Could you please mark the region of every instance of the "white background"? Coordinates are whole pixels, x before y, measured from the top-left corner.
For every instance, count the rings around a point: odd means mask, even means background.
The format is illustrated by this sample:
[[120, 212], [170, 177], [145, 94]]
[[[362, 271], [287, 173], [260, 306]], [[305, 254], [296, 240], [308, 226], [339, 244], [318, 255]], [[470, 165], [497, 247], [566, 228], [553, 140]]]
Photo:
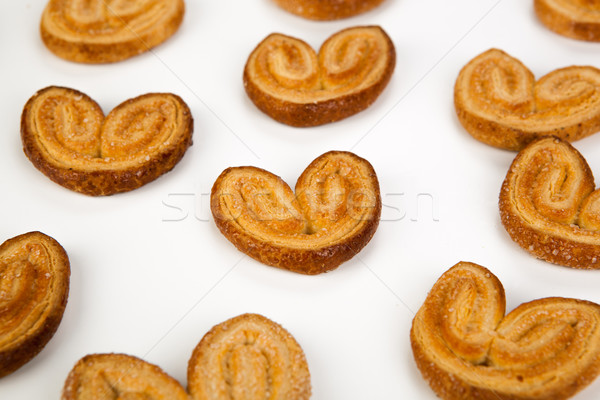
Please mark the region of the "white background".
[[[506, 286], [508, 310], [525, 301], [548, 296], [574, 297], [600, 302], [600, 272], [573, 270], [536, 260], [510, 240], [499, 220], [497, 202], [500, 186], [515, 154], [476, 142], [458, 123], [453, 106], [453, 85], [461, 67], [478, 54], [494, 46], [520, 59], [539, 77], [559, 67], [571, 65], [600, 65], [600, 45], [567, 39], [550, 32], [536, 20], [531, 0], [386, 0], [380, 7], [364, 15], [336, 22], [311, 22], [287, 13], [268, 0], [188, 0], [184, 23], [174, 36], [152, 52], [112, 65], [80, 65], [57, 58], [41, 43], [38, 25], [45, 1], [0, 1], [0, 81], [0, 174], [1, 206], [0, 241], [37, 229], [57, 239], [69, 253], [72, 271], [70, 296], [62, 324], [45, 349], [22, 369], [0, 380], [0, 399], [59, 399], [64, 380], [75, 362], [88, 353], [119, 352], [135, 355], [156, 364], [185, 385], [187, 362], [195, 345], [212, 326], [244, 312], [260, 313], [285, 326], [304, 348], [312, 377], [313, 399], [435, 399], [413, 362], [408, 338], [412, 319], [436, 279], [459, 260], [474, 261], [491, 269]], [[384, 205], [381, 224], [372, 241], [359, 255], [332, 272], [318, 276], [304, 276], [265, 266], [238, 252], [218, 231], [209, 215], [208, 192], [219, 173], [228, 166], [254, 165], [277, 173], [293, 187], [299, 174], [315, 157], [329, 150], [350, 150], [370, 161], [378, 173]], [[59, 187], [34, 168], [22, 152], [19, 131], [21, 109], [31, 95], [48, 85], [68, 86], [84, 92], [97, 101], [106, 113], [126, 99], [148, 92], [174, 92], [189, 104], [195, 121], [194, 144], [173, 171], [134, 192], [96, 199]], [[300, 129], [281, 125], [259, 112], [244, 94], [241, 71], [250, 52], [268, 33], [279, 32], [304, 39], [316, 49], [330, 35], [349, 26], [379, 24], [388, 32], [397, 48], [397, 67], [388, 87], [369, 109], [343, 121], [321, 127]], [[600, 174], [600, 139], [600, 134], [575, 143], [595, 171]], [[600, 395], [600, 379], [578, 395], [576, 399], [597, 399]]]

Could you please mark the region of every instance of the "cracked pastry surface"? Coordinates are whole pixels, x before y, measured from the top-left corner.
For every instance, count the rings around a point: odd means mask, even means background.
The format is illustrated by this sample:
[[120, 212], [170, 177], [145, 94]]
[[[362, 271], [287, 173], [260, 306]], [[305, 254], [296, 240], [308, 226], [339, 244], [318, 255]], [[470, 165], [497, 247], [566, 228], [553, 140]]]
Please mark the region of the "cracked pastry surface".
[[536, 15], [543, 24], [551, 30], [561, 35], [575, 39], [589, 41], [600, 41], [600, 3], [596, 0], [534, 0], [534, 7]]
[[502, 223], [513, 240], [536, 257], [555, 264], [584, 269], [600, 269], [600, 191], [596, 190], [593, 175], [583, 156], [571, 144], [554, 137], [546, 137], [533, 142], [520, 152], [513, 162], [503, 183], [499, 198], [499, 206]]
[[553, 135], [569, 141], [574, 141], [590, 135], [600, 130], [600, 70], [590, 66], [572, 66], [554, 70], [536, 81], [532, 72], [518, 60], [498, 49], [491, 49], [474, 58], [461, 70], [457, 78], [454, 91], [455, 109], [459, 120], [463, 126], [474, 138], [492, 146], [512, 150], [519, 150], [537, 137]]
[[446, 400], [480, 399], [485, 400], [554, 400], [567, 399], [593, 381], [600, 371], [600, 306], [589, 301], [555, 297], [544, 298], [523, 303], [505, 316], [505, 293], [501, 283], [490, 271], [476, 264], [461, 261], [443, 274], [435, 284], [414, 318], [410, 337], [415, 361], [423, 377], [439, 397]]
[[289, 12], [308, 19], [317, 20], [334, 20], [351, 17], [368, 11], [376, 7], [384, 1], [382, 0], [274, 0], [279, 6]]
[[324, 42], [318, 54], [304, 41], [288, 36], [276, 33], [269, 35], [251, 52], [245, 67], [243, 77], [244, 85], [247, 95], [260, 110], [274, 119], [285, 124], [298, 127], [316, 126], [340, 120], [364, 110], [374, 102], [388, 84], [394, 70], [396, 57], [393, 43], [387, 34], [379, 26], [362, 26], [345, 29], [333, 35]]
[[185, 8], [183, 0], [100, 1], [96, 0], [50, 0], [43, 12], [40, 25], [40, 31], [43, 42], [57, 56], [72, 61], [83, 63], [107, 63], [120, 61], [150, 50], [165, 41], [177, 31], [183, 19]]
[[253, 167], [236, 167], [226, 169], [214, 183], [211, 194], [211, 209], [215, 223], [223, 235], [241, 251], [265, 264], [305, 274], [316, 274], [332, 270], [358, 253], [370, 240], [377, 228], [381, 212], [381, 203], [378, 180], [374, 170], [369, 162], [349, 152], [332, 151], [319, 156], [305, 170], [296, 183], [295, 192], [279, 177], [267, 171]]
[[69, 290], [70, 266], [66, 252], [56, 240], [40, 232], [29, 232], [5, 241], [0, 247], [0, 377], [10, 374], [28, 362], [41, 351], [55, 333], [61, 321], [66, 306]]
[[278, 324], [261, 315], [253, 314], [243, 314], [215, 326], [203, 338], [194, 350], [188, 366], [188, 390], [193, 398], [199, 400], [241, 399], [254, 400], [308, 400], [311, 394], [310, 374], [303, 351], [291, 334]]
[[126, 101], [115, 108], [105, 117], [97, 103], [86, 95], [73, 89], [52, 86], [39, 91], [29, 99], [23, 110], [21, 121], [21, 136], [24, 152], [37, 169], [55, 182], [69, 189], [92, 196], [107, 195], [133, 190], [155, 179], [172, 169], [179, 161], [192, 142], [193, 121], [189, 108], [180, 97], [169, 93], [149, 93]]

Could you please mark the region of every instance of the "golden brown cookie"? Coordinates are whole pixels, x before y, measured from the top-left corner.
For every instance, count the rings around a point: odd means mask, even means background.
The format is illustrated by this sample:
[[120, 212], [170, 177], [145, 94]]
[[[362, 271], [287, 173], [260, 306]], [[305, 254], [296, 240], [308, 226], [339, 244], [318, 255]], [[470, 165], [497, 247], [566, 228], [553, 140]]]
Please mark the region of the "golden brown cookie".
[[304, 354], [299, 344], [283, 327], [260, 315], [254, 314], [244, 314], [224, 322], [212, 328], [197, 345], [189, 362], [188, 371], [188, 390], [194, 400], [208, 400], [239, 399], [306, 400], [310, 398], [311, 392], [310, 375]]
[[259, 109], [277, 121], [293, 126], [302, 127], [316, 126], [344, 119], [365, 109], [373, 103], [388, 84], [395, 66], [395, 51], [393, 43], [386, 33], [379, 26], [363, 26], [343, 30], [335, 34], [325, 41], [318, 54], [306, 43], [301, 40], [280, 34], [271, 34], [258, 45], [250, 55], [246, 64], [243, 77], [245, 90], [249, 97]]
[[186, 391], [178, 382], [164, 372], [157, 366], [135, 357], [123, 354], [92, 354], [84, 357], [78, 361], [67, 377], [63, 390], [61, 400], [190, 400]]
[[133, 190], [155, 179], [172, 169], [182, 157], [192, 142], [193, 121], [189, 108], [179, 96], [167, 93], [155, 93], [143, 95], [126, 101], [115, 108], [105, 117], [97, 103], [85, 94], [72, 89], [52, 86], [39, 91], [28, 101], [23, 110], [21, 122], [21, 135], [24, 151], [34, 166], [55, 182], [69, 189], [93, 196], [106, 195]]
[[66, 305], [69, 291], [70, 267], [66, 252], [56, 240], [40, 232], [31, 232], [9, 239], [0, 246], [0, 377], [10, 374], [25, 364], [40, 352], [55, 333], [61, 321]]
[[600, 41], [600, 3], [595, 0], [534, 0], [534, 7], [536, 14], [542, 23], [551, 30], [561, 35], [575, 39], [589, 41]]
[[568, 143], [557, 138], [547, 137], [533, 142], [521, 151], [514, 160], [508, 172], [501, 189], [499, 203], [500, 212], [503, 225], [513, 240], [526, 250], [535, 256], [549, 262], [575, 268], [590, 269], [600, 269], [600, 200], [600, 191], [596, 190], [593, 175], [587, 163], [580, 153]]
[[84, 63], [106, 63], [120, 61], [150, 50], [165, 41], [177, 31], [183, 19], [185, 8], [183, 0], [102, 1], [54, 0], [50, 0], [43, 12], [40, 27], [41, 36], [44, 43], [51, 51], [60, 57], [72, 61]]
[[334, 20], [351, 17], [368, 11], [378, 6], [384, 0], [274, 0], [279, 6], [289, 12], [308, 19], [315, 20]]
[[211, 210], [216, 224], [224, 236], [241, 251], [265, 264], [305, 274], [316, 274], [332, 270], [358, 253], [370, 240], [377, 228], [381, 212], [381, 201], [377, 177], [370, 163], [352, 153], [333, 151], [321, 155], [308, 166], [297, 181], [295, 192], [279, 177], [267, 171], [253, 167], [228, 168], [220, 175], [213, 186], [211, 196]]
[[520, 61], [497, 49], [491, 49], [471, 60], [460, 72], [456, 81], [454, 95], [455, 108], [459, 120], [466, 130], [476, 139], [493, 146], [511, 150], [519, 150], [537, 137], [553, 135], [569, 141], [574, 141], [592, 134], [600, 130], [600, 70], [587, 66], [572, 66], [553, 71], [536, 81], [533, 75]]
[[568, 398], [593, 381], [600, 371], [600, 305], [587, 301], [557, 297], [538, 299], [521, 305], [505, 316], [505, 294], [501, 283], [488, 269], [472, 263], [460, 262], [441, 276], [429, 293], [424, 303], [414, 318], [410, 337], [415, 361], [424, 378], [439, 397], [445, 400], [559, 400]]

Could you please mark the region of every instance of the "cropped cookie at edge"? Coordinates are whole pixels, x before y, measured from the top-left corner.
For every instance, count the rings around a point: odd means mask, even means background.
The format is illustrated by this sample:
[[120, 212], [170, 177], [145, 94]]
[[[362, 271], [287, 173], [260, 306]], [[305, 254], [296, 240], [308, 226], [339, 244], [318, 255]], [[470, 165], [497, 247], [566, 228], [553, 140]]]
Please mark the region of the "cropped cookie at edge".
[[0, 247], [0, 377], [10, 374], [28, 362], [40, 352], [54, 335], [62, 319], [69, 294], [70, 266], [67, 254], [61, 245], [54, 239], [40, 232], [29, 232], [5, 241]]
[[107, 63], [120, 61], [150, 50], [165, 41], [177, 31], [182, 22], [185, 10], [184, 0], [160, 0], [137, 2], [87, 2], [72, 0], [50, 0], [43, 12], [40, 25], [41, 38], [48, 49], [61, 58], [71, 61], [83, 63]]
[[554, 135], [568, 141], [574, 141], [590, 135], [600, 130], [600, 70], [590, 66], [571, 66], [553, 71], [536, 81], [531, 71], [518, 60], [498, 49], [491, 49], [474, 58], [461, 70], [457, 78], [454, 91], [454, 100], [457, 116], [464, 128], [476, 139], [492, 146], [512, 150], [519, 150], [536, 138], [549, 135]]
[[591, 383], [600, 372], [600, 305], [588, 301], [568, 298], [550, 297], [523, 303], [505, 316], [505, 293], [500, 280], [485, 268], [473, 263], [459, 262], [440, 277], [428, 294], [426, 299], [414, 318], [410, 334], [411, 345], [415, 362], [423, 377], [438, 396], [445, 400], [561, 400], [569, 398]]
[[539, 20], [549, 29], [563, 36], [575, 39], [587, 41], [600, 41], [600, 5], [594, 1], [568, 0], [534, 0], [534, 6], [535, 12]]
[[289, 12], [302, 17], [313, 20], [318, 20], [327, 21], [341, 19], [351, 17], [368, 11], [376, 7], [381, 4], [384, 0], [274, 0], [279, 6]]
[[219, 400], [228, 398], [245, 399], [309, 400], [311, 393], [310, 373], [303, 350], [291, 334], [278, 324], [258, 314], [243, 314], [216, 325], [205, 335], [194, 350], [188, 366], [188, 389], [193, 399], [202, 400]]
[[246, 399], [309, 400], [311, 393], [310, 373], [303, 350], [291, 334], [278, 324], [259, 314], [242, 314], [214, 326], [201, 340], [195, 348], [188, 363], [188, 391], [178, 382], [157, 366], [135, 357], [124, 354], [91, 354], [80, 359], [70, 372], [63, 387], [61, 400], [108, 400], [117, 399], [172, 400], [203, 400]]
[[394, 45], [384, 30], [377, 26], [364, 26], [345, 29], [333, 35], [324, 42], [318, 54], [304, 41], [277, 33], [269, 35], [251, 52], [245, 67], [243, 77], [244, 85], [247, 95], [258, 108], [275, 120], [288, 125], [299, 127], [308, 127], [321, 125], [341, 120], [366, 109], [375, 101], [387, 85], [393, 73], [396, 57]]
[[107, 195], [133, 190], [154, 180], [174, 167], [180, 160], [192, 142], [193, 120], [187, 104], [178, 96], [168, 93], [150, 93], [125, 101], [115, 108], [105, 117], [99, 105], [86, 95], [74, 89], [52, 86], [39, 91], [29, 99], [23, 110], [21, 121], [21, 137], [24, 151], [34, 166], [55, 182], [69, 189], [92, 196]]
[[92, 354], [84, 357], [78, 361], [69, 374], [64, 385], [61, 400], [102, 400], [125, 399], [165, 400], [190, 400], [186, 390], [174, 379], [157, 366], [133, 356], [122, 354]]
[[499, 205], [501, 220], [506, 230], [514, 241], [534, 256], [549, 262], [580, 269], [600, 269], [600, 190], [595, 190], [594, 177], [585, 159], [571, 144], [554, 137], [537, 139], [517, 154], [503, 183], [499, 198]]
[[211, 194], [211, 209], [215, 223], [223, 235], [241, 251], [262, 263], [300, 273], [312, 275], [330, 271], [354, 256], [370, 241], [378, 226], [381, 213], [381, 200], [378, 180], [374, 170], [369, 162], [352, 153], [333, 151], [319, 156], [304, 171], [296, 183], [295, 192], [279, 177], [267, 171], [254, 167], [236, 167], [226, 169], [214, 183]]

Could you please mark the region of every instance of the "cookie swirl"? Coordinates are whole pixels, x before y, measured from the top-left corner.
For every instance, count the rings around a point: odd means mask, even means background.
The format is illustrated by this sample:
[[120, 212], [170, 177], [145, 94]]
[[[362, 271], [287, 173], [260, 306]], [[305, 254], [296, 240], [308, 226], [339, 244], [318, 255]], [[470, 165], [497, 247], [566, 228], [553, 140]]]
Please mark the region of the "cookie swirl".
[[249, 57], [244, 70], [244, 86], [249, 97], [259, 109], [274, 119], [285, 124], [301, 127], [315, 126], [344, 119], [365, 109], [374, 102], [390, 80], [395, 64], [395, 49], [389, 37], [380, 27], [374, 26], [348, 28], [331, 36], [322, 46], [318, 56], [309, 45], [302, 40], [279, 34], [271, 34], [259, 44]]
[[443, 274], [435, 284], [414, 319], [411, 331], [411, 343], [416, 363], [424, 378], [440, 398], [447, 400], [471, 399], [494, 400], [503, 399], [520, 400], [567, 399], [593, 381], [600, 371], [600, 306], [588, 301], [554, 297], [535, 300], [521, 305], [505, 316], [505, 294], [501, 283], [490, 271], [476, 264], [460, 262]]
[[24, 152], [35, 166], [52, 180], [66, 188], [90, 195], [108, 195], [135, 189], [153, 180], [174, 167], [191, 144], [193, 121], [189, 109], [182, 99], [172, 94], [147, 94], [126, 101], [110, 112], [106, 118], [97, 103], [86, 95], [73, 89], [57, 87], [49, 87], [36, 93], [27, 103], [22, 114], [21, 131]]
[[0, 377], [15, 371], [39, 353], [55, 333], [61, 321], [66, 306], [69, 289], [70, 266], [66, 251], [52, 238], [39, 232], [31, 232], [9, 239], [0, 246]]
[[190, 400], [186, 391], [178, 382], [168, 375], [157, 366], [130, 355], [120, 354], [93, 354], [86, 356], [79, 360], [69, 374], [64, 385], [61, 400], [115, 400]]
[[575, 39], [589, 41], [600, 41], [600, 3], [594, 0], [534, 0], [534, 7], [536, 15], [543, 24], [551, 30], [561, 35]]
[[229, 168], [220, 175], [213, 186], [211, 194], [211, 208], [216, 225], [227, 239], [231, 241], [239, 250], [266, 264], [306, 274], [318, 274], [335, 268], [358, 253], [369, 241], [377, 228], [381, 212], [381, 202], [377, 177], [371, 165], [365, 160], [351, 153], [334, 151], [323, 154], [308, 166], [297, 181], [295, 192], [277, 176], [267, 171], [253, 167], [243, 167]]
[[217, 325], [206, 334], [194, 350], [188, 366], [188, 389], [192, 397], [199, 400], [241, 399], [254, 400], [270, 399], [277, 400], [308, 400], [311, 394], [310, 375], [304, 354], [299, 344], [284, 328], [263, 316], [255, 314], [244, 314]]
[[490, 145], [511, 150], [519, 150], [537, 137], [553, 135], [569, 141], [574, 141], [590, 135], [600, 130], [600, 70], [586, 66], [572, 66], [556, 70], [536, 81], [533, 75], [520, 61], [497, 49], [491, 49], [474, 58], [461, 71], [456, 81], [454, 95], [455, 108], [459, 121], [472, 136], [481, 141]]
[[50, 0], [43, 13], [40, 26], [41, 37], [44, 43], [53, 53], [67, 60], [84, 63], [106, 63], [120, 61], [149, 50], [163, 42], [175, 33], [182, 22], [185, 9], [184, 0], [147, 0], [132, 2], [125, 2], [117, 0]]
[[519, 153], [513, 162], [503, 183], [500, 195], [499, 206], [503, 225], [513, 240], [526, 250], [537, 257], [550, 262], [575, 268], [592, 269], [600, 269], [600, 202], [600, 192], [595, 190], [594, 178], [588, 164], [579, 152], [569, 144], [557, 138], [549, 137], [533, 142]]

